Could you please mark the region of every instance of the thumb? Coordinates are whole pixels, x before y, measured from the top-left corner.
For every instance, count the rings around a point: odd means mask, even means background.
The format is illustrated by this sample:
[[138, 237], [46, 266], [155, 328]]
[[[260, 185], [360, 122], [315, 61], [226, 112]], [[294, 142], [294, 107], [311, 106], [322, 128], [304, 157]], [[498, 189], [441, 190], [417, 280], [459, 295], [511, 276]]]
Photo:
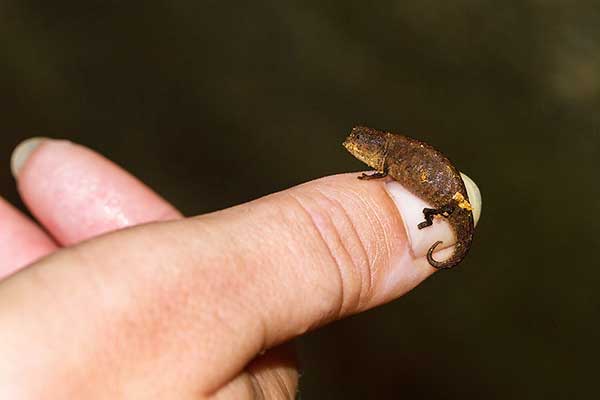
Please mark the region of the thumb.
[[[321, 179], [236, 207], [199, 217], [138, 227], [101, 237], [46, 259], [0, 286], [0, 296], [14, 299], [16, 323], [31, 328], [31, 333], [20, 330], [12, 341], [10, 328], [0, 327], [2, 343], [6, 345], [43, 330], [44, 349], [71, 346], [78, 351], [89, 351], [101, 374], [106, 374], [106, 364], [115, 363], [115, 343], [128, 354], [120, 363], [136, 363], [136, 368], [121, 365], [118, 377], [140, 372], [121, 383], [128, 386], [135, 380], [172, 395], [170, 384], [189, 393], [214, 393], [236, 377], [258, 353], [325, 323], [378, 305], [403, 295], [434, 272], [425, 257], [429, 246], [439, 240], [449, 244], [456, 240], [444, 219], [436, 219], [434, 225], [421, 231], [416, 228], [426, 204], [393, 181], [359, 181], [356, 174], [345, 174]], [[52, 315], [52, 324], [44, 327], [20, 322], [30, 306], [32, 315]], [[79, 353], [70, 363], [61, 363], [75, 369], [83, 358]], [[71, 340], [65, 344], [62, 326], [69, 326]], [[58, 365], [53, 355], [45, 351], [49, 365]], [[48, 285], [51, 281], [53, 290], [36, 290], [35, 285]], [[435, 257], [443, 260], [452, 250], [447, 248]], [[77, 352], [62, 350], [60, 357]], [[95, 322], [71, 324], [73, 320]]]

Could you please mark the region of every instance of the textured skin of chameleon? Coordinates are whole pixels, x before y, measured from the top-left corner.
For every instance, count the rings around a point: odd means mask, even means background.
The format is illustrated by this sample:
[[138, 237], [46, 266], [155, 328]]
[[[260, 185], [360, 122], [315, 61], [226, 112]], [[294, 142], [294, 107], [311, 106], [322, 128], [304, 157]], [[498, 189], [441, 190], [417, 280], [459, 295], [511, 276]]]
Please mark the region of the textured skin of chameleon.
[[453, 254], [443, 261], [436, 261], [433, 257], [433, 253], [440, 242], [433, 243], [428, 252], [427, 259], [432, 266], [439, 269], [449, 269], [461, 262], [468, 252], [472, 241], [474, 230], [474, 221], [472, 211], [460, 207], [455, 197], [458, 192], [468, 202], [468, 195], [460, 173], [449, 160], [440, 152], [431, 146], [418, 140], [401, 135], [365, 127], [355, 127], [343, 144], [354, 156], [379, 172], [385, 173], [400, 183], [408, 190], [436, 209], [440, 209], [446, 206], [451, 206], [453, 210], [447, 219], [456, 238], [456, 242]]

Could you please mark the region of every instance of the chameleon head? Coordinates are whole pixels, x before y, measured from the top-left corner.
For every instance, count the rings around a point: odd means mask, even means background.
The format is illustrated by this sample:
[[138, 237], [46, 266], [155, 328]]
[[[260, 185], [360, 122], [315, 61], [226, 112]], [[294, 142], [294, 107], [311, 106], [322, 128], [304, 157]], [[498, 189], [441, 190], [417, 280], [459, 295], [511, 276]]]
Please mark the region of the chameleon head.
[[355, 127], [343, 143], [343, 146], [354, 156], [358, 159], [376, 170], [380, 170], [383, 164], [385, 153], [387, 137], [387, 133], [365, 127]]

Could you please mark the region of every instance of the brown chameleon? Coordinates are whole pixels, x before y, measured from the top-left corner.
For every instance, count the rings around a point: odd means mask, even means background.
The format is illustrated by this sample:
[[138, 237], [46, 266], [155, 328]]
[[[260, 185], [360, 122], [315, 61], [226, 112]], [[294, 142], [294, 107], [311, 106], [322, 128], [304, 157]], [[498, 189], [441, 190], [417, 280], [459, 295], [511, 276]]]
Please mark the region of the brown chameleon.
[[424, 221], [417, 225], [420, 230], [432, 225], [434, 216], [440, 216], [447, 219], [457, 239], [452, 255], [445, 260], [439, 262], [433, 258], [433, 252], [443, 242], [435, 241], [427, 252], [427, 261], [436, 269], [449, 269], [461, 262], [470, 248], [474, 231], [474, 219], [466, 188], [460, 173], [446, 157], [431, 146], [418, 140], [401, 135], [365, 127], [355, 127], [343, 144], [350, 153], [377, 171], [369, 175], [363, 174], [359, 179], [376, 179], [388, 176], [399, 182], [408, 190], [429, 204], [434, 208], [423, 208]]

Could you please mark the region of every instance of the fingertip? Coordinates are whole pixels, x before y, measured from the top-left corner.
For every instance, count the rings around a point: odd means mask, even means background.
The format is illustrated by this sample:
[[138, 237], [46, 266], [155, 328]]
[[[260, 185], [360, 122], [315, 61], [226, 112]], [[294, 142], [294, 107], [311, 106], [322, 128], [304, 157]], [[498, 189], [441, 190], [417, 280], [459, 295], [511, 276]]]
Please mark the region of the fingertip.
[[[394, 201], [402, 217], [404, 224], [410, 243], [412, 251], [416, 257], [422, 257], [426, 255], [433, 242], [439, 241], [443, 242], [439, 249], [441, 250], [452, 246], [457, 242], [456, 234], [451, 226], [445, 218], [433, 218], [432, 225], [424, 229], [419, 228], [419, 224], [424, 221], [423, 209], [436, 207], [410, 191], [397, 181], [391, 180], [386, 183], [386, 187], [390, 195]], [[481, 194], [477, 185], [467, 175], [460, 173], [465, 185], [470, 204], [472, 207], [474, 225], [477, 225], [481, 212], [482, 205]]]
[[418, 226], [424, 219], [423, 210], [426, 208], [432, 208], [433, 206], [411, 192], [397, 181], [388, 181], [386, 185], [387, 190], [396, 205], [404, 223], [404, 227], [408, 237], [412, 254], [417, 258], [425, 256], [432, 243], [439, 240], [443, 242], [445, 247], [453, 245], [456, 241], [456, 237], [450, 225], [446, 220], [439, 218], [435, 218], [432, 225], [424, 229], [419, 229]]
[[11, 158], [11, 169], [12, 175], [16, 178], [18, 178], [20, 172], [23, 168], [32, 155], [39, 147], [41, 144], [50, 139], [43, 137], [34, 137], [25, 140], [18, 145], [13, 152]]

